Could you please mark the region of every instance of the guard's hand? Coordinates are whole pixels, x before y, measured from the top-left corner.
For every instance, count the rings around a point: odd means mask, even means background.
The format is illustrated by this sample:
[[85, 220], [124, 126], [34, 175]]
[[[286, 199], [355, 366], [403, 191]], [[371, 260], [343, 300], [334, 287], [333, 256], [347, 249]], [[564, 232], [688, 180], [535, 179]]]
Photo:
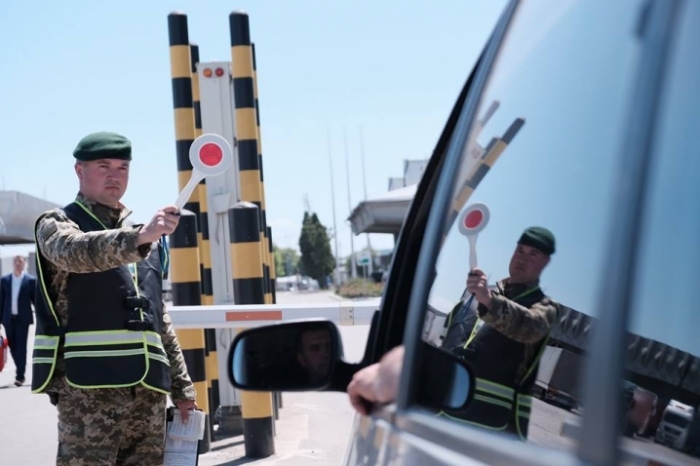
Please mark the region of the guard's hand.
[[139, 246], [143, 244], [156, 242], [164, 235], [169, 235], [173, 233], [179, 223], [180, 217], [180, 213], [176, 206], [167, 206], [156, 213], [149, 223], [142, 227], [137, 239], [137, 245]]
[[198, 408], [195, 400], [185, 400], [177, 402], [177, 407], [181, 413], [181, 417], [184, 423], [188, 422], [190, 414], [189, 415], [189, 410], [194, 410]]
[[490, 307], [492, 297], [489, 289], [487, 276], [484, 271], [478, 268], [474, 268], [468, 275], [467, 284], [467, 291], [475, 295], [478, 302], [488, 308]]

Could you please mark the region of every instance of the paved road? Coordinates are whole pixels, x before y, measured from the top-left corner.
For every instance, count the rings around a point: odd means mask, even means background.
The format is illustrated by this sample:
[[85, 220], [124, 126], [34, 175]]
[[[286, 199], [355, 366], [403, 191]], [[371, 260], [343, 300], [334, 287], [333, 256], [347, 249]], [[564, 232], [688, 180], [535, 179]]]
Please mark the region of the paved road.
[[[545, 403], [537, 399], [533, 399], [533, 404], [529, 434], [529, 440], [540, 445], [573, 451], [576, 447], [576, 442], [567, 436], [561, 435], [564, 420], [573, 420], [580, 423], [580, 416], [571, 412]], [[634, 452], [636, 456], [659, 460], [657, 464], [680, 465], [700, 465], [700, 459], [694, 458], [671, 448], [654, 443], [652, 439], [634, 437], [636, 438], [623, 438], [624, 448], [628, 451]]]

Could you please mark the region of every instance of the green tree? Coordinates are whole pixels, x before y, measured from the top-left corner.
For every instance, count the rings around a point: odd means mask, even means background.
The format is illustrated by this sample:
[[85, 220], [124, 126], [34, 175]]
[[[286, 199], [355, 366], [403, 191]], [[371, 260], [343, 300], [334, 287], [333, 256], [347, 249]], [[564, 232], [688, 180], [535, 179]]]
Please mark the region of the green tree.
[[279, 248], [273, 244], [273, 250], [275, 261], [275, 270], [277, 276], [291, 276], [297, 274], [300, 257], [297, 251], [292, 248]]
[[315, 213], [305, 212], [299, 242], [301, 257], [299, 264], [302, 273], [318, 281], [320, 288], [327, 288], [327, 278], [333, 271], [335, 267], [335, 260], [331, 252], [330, 239], [326, 228], [320, 221]]

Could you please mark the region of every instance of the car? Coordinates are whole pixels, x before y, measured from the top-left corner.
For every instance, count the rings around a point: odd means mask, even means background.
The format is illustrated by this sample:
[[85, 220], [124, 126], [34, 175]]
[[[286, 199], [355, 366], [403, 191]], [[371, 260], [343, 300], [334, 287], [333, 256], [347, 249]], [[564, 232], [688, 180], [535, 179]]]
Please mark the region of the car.
[[[363, 360], [355, 365], [344, 361], [340, 336], [333, 323], [314, 320], [284, 323], [240, 332], [230, 350], [229, 378], [236, 387], [257, 390], [309, 390], [344, 391], [355, 374], [401, 344], [405, 349], [396, 400], [373, 408], [368, 416], [357, 414], [343, 465], [504, 464], [532, 465], [699, 464], [696, 458], [645, 439], [622, 436], [625, 409], [634, 398], [628, 389], [625, 402], [625, 380], [657, 396], [661, 407], [672, 399], [697, 408], [700, 403], [700, 313], [697, 309], [698, 265], [700, 258], [700, 78], [700, 2], [694, 0], [560, 1], [509, 1], [459, 95], [439, 138], [402, 227], [379, 308], [374, 315]], [[532, 399], [527, 437], [443, 415], [446, 409], [475, 406], [480, 375], [473, 364], [441, 346], [446, 341], [423, 329], [428, 311], [445, 319], [445, 333], [452, 325], [449, 316], [462, 307], [471, 313], [465, 283], [475, 264], [486, 272], [490, 286], [511, 274], [511, 259], [522, 232], [532, 226], [546, 226], [556, 237], [556, 249], [543, 270], [539, 285], [558, 310], [545, 339], [531, 347], [553, 344], [584, 357], [578, 379], [581, 409], [573, 413]], [[266, 368], [247, 357], [247, 348], [289, 344], [302, 332], [317, 329], [327, 336], [330, 350], [317, 376], [302, 374], [287, 365]], [[476, 205], [487, 206], [488, 221], [477, 237], [464, 233], [470, 228], [464, 212]], [[535, 317], [511, 325], [516, 329], [545, 328]], [[507, 355], [494, 361], [493, 367], [512, 362]], [[533, 370], [539, 355], [528, 355]]]

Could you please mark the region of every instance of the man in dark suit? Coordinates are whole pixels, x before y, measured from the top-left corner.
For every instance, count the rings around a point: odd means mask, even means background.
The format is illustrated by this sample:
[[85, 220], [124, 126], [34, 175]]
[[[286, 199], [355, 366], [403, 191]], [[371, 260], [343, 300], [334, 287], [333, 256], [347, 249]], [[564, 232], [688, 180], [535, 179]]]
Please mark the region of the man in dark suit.
[[13, 272], [0, 278], [0, 321], [5, 329], [11, 354], [16, 367], [16, 376], [15, 385], [20, 386], [24, 384], [27, 352], [27, 343], [29, 328], [34, 322], [33, 313], [33, 308], [35, 301], [36, 278], [24, 271], [26, 263], [24, 256], [16, 256], [13, 260]]

